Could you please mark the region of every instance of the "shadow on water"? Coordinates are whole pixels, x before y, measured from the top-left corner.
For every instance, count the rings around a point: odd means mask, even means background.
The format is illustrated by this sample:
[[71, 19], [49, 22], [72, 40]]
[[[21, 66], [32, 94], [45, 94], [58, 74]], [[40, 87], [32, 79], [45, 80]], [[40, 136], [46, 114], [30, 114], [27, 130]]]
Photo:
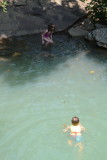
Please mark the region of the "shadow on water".
[[107, 50], [106, 49], [98, 48], [98, 46], [95, 50], [95, 48], [91, 48], [91, 52], [88, 54], [87, 55], [88, 58], [93, 59], [99, 63], [102, 63], [107, 64]]
[[[56, 35], [54, 36], [54, 40], [55, 44], [50, 48], [46, 50], [45, 51], [41, 45], [41, 39], [40, 35], [34, 35], [32, 36], [23, 36], [18, 38], [14, 38], [14, 41], [11, 41], [11, 43], [7, 44], [7, 49], [2, 50], [3, 53], [8, 53], [9, 55], [14, 52], [13, 56], [9, 56], [7, 57], [7, 61], [1, 61], [0, 64], [0, 74], [3, 75], [3, 81], [13, 86], [26, 84], [28, 82], [32, 82], [37, 80], [42, 76], [46, 76], [50, 74], [50, 72], [56, 69], [57, 65], [63, 63], [70, 58], [72, 59], [76, 57], [81, 51], [87, 52], [88, 50], [88, 55], [87, 53], [88, 58], [93, 58], [101, 63], [103, 62], [107, 62], [107, 55], [106, 58], [102, 58], [101, 51], [99, 51], [99, 54], [95, 53], [95, 49], [94, 48], [90, 48], [89, 44], [83, 40], [79, 39], [74, 39], [70, 38], [66, 35]], [[22, 53], [18, 55], [15, 53]]]
[[87, 58], [90, 59], [94, 60], [94, 62], [100, 64], [105, 68], [104, 70], [105, 72], [104, 73], [107, 77], [107, 50], [106, 49], [98, 48], [98, 45], [97, 48], [91, 48], [91, 51], [87, 54], [86, 55]]

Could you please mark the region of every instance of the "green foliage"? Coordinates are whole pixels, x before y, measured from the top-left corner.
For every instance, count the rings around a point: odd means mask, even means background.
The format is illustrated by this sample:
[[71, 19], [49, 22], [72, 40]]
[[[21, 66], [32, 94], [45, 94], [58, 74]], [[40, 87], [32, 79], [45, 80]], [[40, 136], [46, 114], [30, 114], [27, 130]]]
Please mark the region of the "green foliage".
[[[107, 24], [107, 0], [91, 0], [91, 2], [87, 4], [86, 10], [88, 11], [89, 15], [90, 18], [92, 22], [97, 23], [95, 22], [99, 22], [103, 24]], [[88, 1], [86, 0], [80, 0], [83, 2]]]
[[3, 13], [4, 11], [6, 14], [7, 10], [8, 2], [7, 0], [3, 0], [2, 4], [1, 5], [3, 9]]

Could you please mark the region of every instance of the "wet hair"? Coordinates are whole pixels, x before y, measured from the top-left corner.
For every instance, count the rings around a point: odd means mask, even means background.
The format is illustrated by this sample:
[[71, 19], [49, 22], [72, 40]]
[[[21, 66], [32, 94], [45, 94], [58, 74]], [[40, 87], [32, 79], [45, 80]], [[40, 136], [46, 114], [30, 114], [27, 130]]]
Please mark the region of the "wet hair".
[[74, 126], [78, 125], [79, 123], [79, 118], [77, 117], [73, 117], [71, 121]]
[[55, 32], [55, 25], [53, 24], [49, 24], [48, 27], [48, 31]]

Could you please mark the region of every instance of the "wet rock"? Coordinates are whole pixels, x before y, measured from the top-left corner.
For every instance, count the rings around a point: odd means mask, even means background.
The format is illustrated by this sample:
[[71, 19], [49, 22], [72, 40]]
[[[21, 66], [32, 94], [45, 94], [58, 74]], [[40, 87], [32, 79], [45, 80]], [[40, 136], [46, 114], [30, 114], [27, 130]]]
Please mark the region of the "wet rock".
[[21, 55], [21, 53], [17, 52], [15, 52], [12, 56], [12, 57], [16, 57]]
[[54, 55], [53, 54], [45, 53], [43, 55], [44, 58], [54, 58]]
[[101, 43], [102, 42], [97, 42], [97, 45], [100, 47], [107, 48], [107, 44]]
[[10, 59], [2, 57], [0, 57], [0, 61], [6, 62], [11, 60]]

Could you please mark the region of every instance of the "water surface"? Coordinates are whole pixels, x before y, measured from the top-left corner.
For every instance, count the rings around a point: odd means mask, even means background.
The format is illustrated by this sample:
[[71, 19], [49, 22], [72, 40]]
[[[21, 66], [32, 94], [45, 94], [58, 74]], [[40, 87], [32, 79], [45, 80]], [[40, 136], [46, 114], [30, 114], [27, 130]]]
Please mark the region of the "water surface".
[[[106, 125], [107, 115], [107, 57], [106, 50], [99, 49], [94, 46], [90, 47], [88, 43], [80, 39], [70, 39], [63, 35], [54, 35], [54, 46], [48, 50], [43, 50], [41, 46], [40, 37], [35, 35], [33, 36], [29, 36], [16, 38], [6, 46], [8, 48], [1, 51], [2, 54], [8, 53], [8, 54], [17, 52], [22, 54], [19, 56], [7, 57], [6, 61], [1, 60], [0, 65], [0, 94], [1, 92], [0, 101], [0, 159], [3, 160], [63, 160], [71, 159], [76, 160], [98, 160], [105, 159], [107, 155], [106, 150], [107, 146], [106, 141], [106, 135], [107, 127]], [[78, 116], [85, 127], [86, 131], [83, 135], [83, 140], [84, 150], [80, 153], [77, 147], [68, 145], [67, 142], [69, 136], [61, 131], [64, 129], [64, 124], [69, 125], [73, 116]], [[46, 57], [47, 54], [51, 54], [53, 57]], [[89, 71], [94, 71], [93, 75]]]

